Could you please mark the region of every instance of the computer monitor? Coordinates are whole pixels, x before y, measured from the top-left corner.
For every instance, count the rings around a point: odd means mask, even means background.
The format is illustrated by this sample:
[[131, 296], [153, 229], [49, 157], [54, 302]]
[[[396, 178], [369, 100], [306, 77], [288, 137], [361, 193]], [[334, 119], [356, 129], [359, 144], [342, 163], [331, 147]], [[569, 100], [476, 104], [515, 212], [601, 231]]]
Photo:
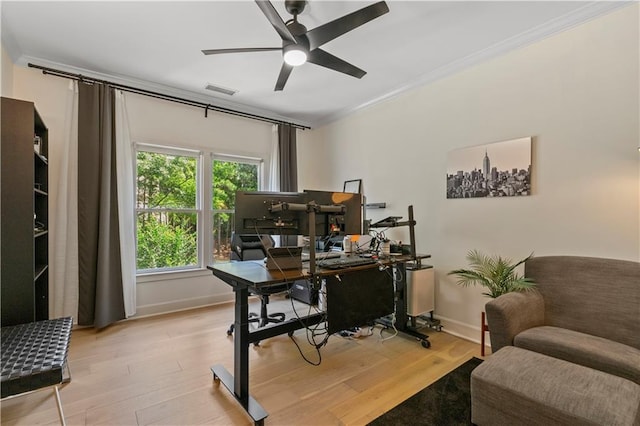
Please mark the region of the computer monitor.
[[[304, 190], [307, 203], [314, 202], [319, 205], [344, 205], [345, 209], [344, 213], [320, 213], [316, 214], [315, 223], [315, 235], [319, 237], [335, 235], [358, 235], [363, 234], [364, 212], [364, 195], [357, 193], [333, 192], [328, 191], [308, 190]], [[308, 228], [308, 221], [302, 225]]]
[[239, 234], [304, 235], [306, 232], [302, 226], [307, 224], [306, 213], [302, 211], [286, 210], [272, 212], [271, 207], [280, 203], [299, 204], [306, 204], [304, 193], [286, 192], [244, 191], [237, 191], [235, 202], [235, 232]]
[[326, 277], [327, 325], [329, 335], [339, 331], [365, 325], [377, 319], [393, 313], [394, 309], [394, 288], [392, 274], [389, 269], [381, 271], [377, 268], [371, 268]]

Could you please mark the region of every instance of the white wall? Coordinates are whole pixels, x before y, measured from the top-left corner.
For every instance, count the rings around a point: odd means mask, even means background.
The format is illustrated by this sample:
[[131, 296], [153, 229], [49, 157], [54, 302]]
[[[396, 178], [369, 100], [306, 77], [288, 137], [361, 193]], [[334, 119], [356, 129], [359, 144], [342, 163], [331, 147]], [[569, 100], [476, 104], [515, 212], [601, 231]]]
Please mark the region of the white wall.
[[2, 44], [0, 47], [0, 83], [0, 95], [6, 97], [13, 97], [13, 63], [8, 53]]
[[[446, 272], [467, 265], [465, 255], [471, 248], [520, 260], [533, 251], [537, 256], [565, 254], [640, 260], [639, 164], [639, 52], [638, 3], [599, 19], [361, 111], [329, 125], [300, 134], [298, 150], [301, 188], [338, 189], [346, 179], [362, 178], [367, 202], [387, 202], [386, 210], [367, 210], [368, 216], [375, 219], [394, 214], [405, 215], [409, 204], [415, 205], [418, 251], [432, 254], [436, 272], [436, 317], [442, 319], [445, 329], [477, 341], [480, 337], [480, 314], [487, 300], [479, 288], [460, 288]], [[527, 197], [491, 199], [446, 199], [446, 152], [457, 148], [533, 136], [533, 195]], [[407, 239], [407, 235], [398, 230], [394, 238]]]
[[[272, 126], [266, 123], [213, 112], [209, 111], [208, 118], [204, 118], [204, 110], [132, 94], [126, 94], [132, 140], [139, 143], [150, 143], [212, 150], [218, 154], [234, 154], [265, 159], [265, 170], [268, 171], [268, 154], [272, 136]], [[137, 288], [137, 316], [171, 311], [233, 300], [233, 294], [229, 286], [213, 276], [210, 271], [204, 269], [199, 271], [139, 277]], [[35, 102], [36, 107], [49, 129], [50, 191], [50, 211], [52, 216], [58, 193], [56, 187], [60, 172], [60, 153], [64, 131], [64, 115], [69, 83], [67, 79], [44, 75], [37, 70], [12, 65], [12, 97]], [[56, 230], [53, 226], [56, 222], [51, 218], [51, 232], [53, 241]], [[50, 286], [60, 285], [51, 281]], [[50, 278], [56, 276], [52, 271]]]

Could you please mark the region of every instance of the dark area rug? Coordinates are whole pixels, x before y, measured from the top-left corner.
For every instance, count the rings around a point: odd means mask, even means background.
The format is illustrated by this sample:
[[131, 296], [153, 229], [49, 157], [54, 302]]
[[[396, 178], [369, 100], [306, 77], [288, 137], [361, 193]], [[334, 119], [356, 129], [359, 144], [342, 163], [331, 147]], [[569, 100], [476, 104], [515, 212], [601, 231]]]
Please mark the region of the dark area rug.
[[373, 421], [368, 425], [375, 426], [404, 425], [436, 425], [440, 426], [451, 425], [471, 425], [470, 374], [483, 360], [477, 358], [473, 358], [462, 365], [384, 414]]

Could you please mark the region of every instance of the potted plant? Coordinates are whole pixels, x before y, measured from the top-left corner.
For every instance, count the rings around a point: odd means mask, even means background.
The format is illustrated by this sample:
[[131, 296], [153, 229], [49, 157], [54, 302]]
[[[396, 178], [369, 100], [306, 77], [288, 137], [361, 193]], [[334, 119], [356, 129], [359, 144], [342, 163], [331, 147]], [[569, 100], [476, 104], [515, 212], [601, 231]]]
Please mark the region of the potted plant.
[[[476, 250], [472, 250], [466, 255], [471, 269], [457, 269], [452, 271], [447, 275], [458, 275], [458, 284], [466, 287], [478, 284], [488, 289], [488, 293], [482, 293], [483, 295], [495, 298], [501, 295], [515, 291], [527, 291], [532, 289], [536, 285], [531, 278], [518, 275], [516, 268], [533, 257], [533, 253], [516, 263], [512, 263], [511, 259], [507, 259], [500, 256], [487, 256]], [[489, 331], [489, 328], [485, 321], [485, 314], [483, 310], [480, 322], [481, 333], [480, 344], [480, 355], [484, 357], [484, 342], [485, 332]]]
[[[527, 257], [514, 264], [510, 259], [499, 256], [487, 256], [481, 253], [476, 250], [472, 250], [467, 254], [467, 258], [470, 264], [470, 269], [457, 269], [452, 271], [447, 275], [458, 275], [458, 285], [466, 286], [479, 284], [487, 288], [489, 291], [482, 294], [492, 298], [496, 298], [503, 294], [516, 291], [527, 291], [532, 289], [535, 285], [532, 279], [521, 276], [515, 271], [517, 267], [533, 257], [533, 252]], [[481, 312], [481, 356], [485, 356], [485, 332], [489, 331], [489, 328], [485, 321], [485, 312]]]
[[476, 250], [472, 250], [466, 255], [470, 265], [470, 269], [457, 269], [448, 273], [448, 275], [456, 275], [458, 278], [457, 284], [464, 286], [476, 285], [477, 284], [486, 287], [488, 291], [482, 294], [492, 298], [496, 298], [503, 294], [515, 291], [527, 291], [532, 289], [535, 285], [532, 279], [519, 275], [515, 270], [517, 267], [533, 257], [533, 253], [516, 263], [512, 263], [511, 259], [500, 257], [502, 256], [488, 256], [481, 253]]

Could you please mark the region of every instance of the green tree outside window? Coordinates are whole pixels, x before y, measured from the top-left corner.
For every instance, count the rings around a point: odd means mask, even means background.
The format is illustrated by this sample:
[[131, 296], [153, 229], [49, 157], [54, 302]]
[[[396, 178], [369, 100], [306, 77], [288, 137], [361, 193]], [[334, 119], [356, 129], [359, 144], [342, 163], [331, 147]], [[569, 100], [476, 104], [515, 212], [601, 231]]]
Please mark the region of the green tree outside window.
[[[180, 150], [156, 150], [138, 150], [136, 157], [137, 270], [148, 271], [199, 267], [199, 236], [211, 233], [214, 251], [204, 262], [229, 260], [231, 235], [234, 225], [235, 191], [254, 191], [259, 189], [260, 160], [228, 159], [213, 158], [211, 180], [202, 184], [198, 182], [200, 153], [190, 151], [182, 155]], [[200, 207], [197, 200], [203, 185], [212, 185], [212, 199], [205, 202], [207, 214], [212, 213], [211, 230], [199, 229]]]
[[197, 158], [190, 156], [170, 155], [162, 153], [139, 151], [137, 155], [137, 270], [144, 270], [198, 265], [197, 217], [196, 202], [197, 180]]
[[228, 261], [230, 254], [230, 241], [234, 226], [235, 196], [236, 191], [257, 191], [259, 185], [258, 176], [259, 166], [257, 162], [249, 163], [214, 159], [212, 175], [213, 189], [212, 209], [213, 213], [213, 224], [212, 228], [214, 243], [214, 250], [213, 257], [214, 261]]

